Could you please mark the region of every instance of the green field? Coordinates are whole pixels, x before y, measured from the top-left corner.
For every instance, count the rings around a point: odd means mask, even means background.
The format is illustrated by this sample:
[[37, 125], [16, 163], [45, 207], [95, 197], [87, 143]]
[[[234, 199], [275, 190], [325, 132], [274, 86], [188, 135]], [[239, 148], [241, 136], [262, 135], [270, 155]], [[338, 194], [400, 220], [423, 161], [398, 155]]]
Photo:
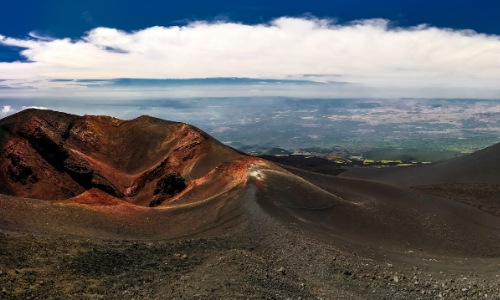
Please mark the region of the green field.
[[383, 148], [375, 148], [370, 150], [363, 153], [363, 157], [370, 160], [379, 161], [387, 160], [407, 162], [433, 162], [450, 159], [459, 156], [463, 154], [459, 151], [445, 150], [438, 150], [410, 148], [385, 147]]

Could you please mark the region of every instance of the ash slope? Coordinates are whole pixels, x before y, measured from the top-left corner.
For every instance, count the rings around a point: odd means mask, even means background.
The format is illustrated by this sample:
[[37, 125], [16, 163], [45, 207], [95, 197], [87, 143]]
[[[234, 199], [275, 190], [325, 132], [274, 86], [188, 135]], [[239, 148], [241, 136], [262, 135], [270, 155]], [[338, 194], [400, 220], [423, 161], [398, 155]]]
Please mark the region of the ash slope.
[[342, 173], [341, 177], [371, 180], [407, 187], [433, 184], [454, 182], [461, 183], [475, 183], [496, 184], [500, 183], [500, 149], [500, 144], [499, 143], [479, 151], [452, 159], [430, 164], [404, 167], [377, 169], [367, 168], [351, 168], [348, 172]]
[[361, 252], [365, 250], [371, 255], [404, 254], [419, 248], [427, 255], [444, 255], [494, 257], [500, 253], [500, 219], [474, 208], [445, 199], [372, 182], [339, 178], [300, 171], [293, 174], [264, 160], [247, 156], [221, 144], [195, 127], [142, 116], [129, 122], [101, 116], [75, 116], [48, 111], [29, 110], [2, 120], [0, 126], [2, 196], [0, 196], [0, 229], [4, 231], [119, 239], [152, 240], [244, 234], [248, 240], [274, 240], [275, 234], [284, 236], [285, 232], [271, 234], [270, 227], [293, 231], [300, 235], [316, 237], [325, 244], [332, 243]]
[[480, 209], [493, 215], [500, 216], [500, 171], [500, 143], [477, 152], [445, 161], [424, 165], [378, 169], [368, 168], [350, 168], [348, 172], [342, 173], [340, 177], [374, 181], [404, 187], [408, 187], [432, 195], [454, 200]]

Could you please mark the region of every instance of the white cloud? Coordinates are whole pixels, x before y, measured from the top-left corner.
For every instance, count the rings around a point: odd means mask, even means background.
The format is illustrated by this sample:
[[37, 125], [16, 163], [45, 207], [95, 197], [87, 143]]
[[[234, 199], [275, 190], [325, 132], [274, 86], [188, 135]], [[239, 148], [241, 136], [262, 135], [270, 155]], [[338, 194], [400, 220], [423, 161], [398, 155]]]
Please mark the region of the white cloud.
[[48, 110], [50, 109], [46, 107], [36, 106], [22, 106], [21, 110], [30, 109], [46, 110]]
[[51, 41], [55, 40], [54, 38], [37, 33], [39, 32], [33, 31], [28, 34], [28, 35], [33, 38], [45, 41]]
[[8, 79], [14, 84], [39, 88], [55, 86], [77, 88], [72, 82], [50, 82], [49, 79], [174, 78], [238, 77], [261, 78], [301, 78], [308, 74], [305, 78], [322, 82], [330, 80], [354, 83], [369, 89], [380, 89], [403, 96], [409, 91], [432, 90], [440, 95], [459, 88], [465, 96], [476, 96], [484, 91], [493, 95], [499, 95], [500, 65], [500, 41], [499, 36], [431, 27], [423, 25], [410, 28], [391, 28], [387, 20], [376, 19], [359, 21], [344, 25], [339, 25], [327, 20], [282, 17], [268, 24], [247, 25], [227, 22], [194, 22], [182, 27], [153, 27], [133, 32], [126, 32], [111, 28], [95, 28], [79, 40], [61, 39], [50, 40], [31, 34], [38, 39], [17, 39], [0, 36], [1, 44], [26, 48], [21, 52], [30, 62], [0, 63], [0, 79]]
[[11, 114], [15, 111], [11, 106], [7, 105], [6, 105], [2, 107], [1, 113], [4, 115]]

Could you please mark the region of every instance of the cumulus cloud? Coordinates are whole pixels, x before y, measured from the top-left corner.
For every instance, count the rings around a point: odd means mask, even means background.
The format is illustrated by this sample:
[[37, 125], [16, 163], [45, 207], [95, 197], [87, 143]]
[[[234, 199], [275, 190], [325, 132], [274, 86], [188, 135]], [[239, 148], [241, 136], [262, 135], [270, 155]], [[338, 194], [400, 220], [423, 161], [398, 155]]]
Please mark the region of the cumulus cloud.
[[[79, 40], [63, 39], [50, 40], [31, 34], [38, 39], [19, 39], [0, 36], [0, 44], [24, 48], [21, 53], [29, 62], [0, 63], [0, 79], [8, 79], [21, 85], [41, 87], [57, 84], [50, 79], [170, 78], [189, 78], [234, 77], [287, 79], [305, 78], [324, 82], [340, 80], [366, 87], [386, 89], [398, 88], [439, 90], [456, 88], [498, 91], [498, 83], [500, 79], [500, 41], [499, 36], [420, 25], [416, 27], [406, 28], [391, 27], [390, 21], [380, 19], [364, 20], [341, 25], [325, 19], [283, 17], [266, 24], [249, 25], [227, 22], [191, 22], [185, 26], [153, 27], [127, 33], [118, 29], [99, 27], [90, 31]], [[72, 82], [56, 82], [61, 86], [69, 86]]]
[[11, 114], [15, 111], [10, 105], [7, 105], [3, 106], [3, 107], [1, 111], [2, 115], [6, 115]]

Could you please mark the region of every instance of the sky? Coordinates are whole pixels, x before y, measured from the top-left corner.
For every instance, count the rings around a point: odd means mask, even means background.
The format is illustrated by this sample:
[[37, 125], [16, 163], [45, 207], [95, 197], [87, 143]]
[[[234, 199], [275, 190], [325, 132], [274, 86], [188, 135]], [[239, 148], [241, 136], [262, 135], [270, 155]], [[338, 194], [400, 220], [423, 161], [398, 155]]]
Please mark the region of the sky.
[[500, 99], [500, 20], [500, 2], [479, 0], [474, 1], [456, 0], [430, 1], [426, 0], [264, 1], [116, 1], [18, 0], [3, 2], [0, 11], [0, 98], [18, 99], [39, 98], [89, 99], [124, 98], [128, 99], [178, 97], [261, 97], [272, 96], [308, 98], [373, 97], [401, 98], [406, 97]]

